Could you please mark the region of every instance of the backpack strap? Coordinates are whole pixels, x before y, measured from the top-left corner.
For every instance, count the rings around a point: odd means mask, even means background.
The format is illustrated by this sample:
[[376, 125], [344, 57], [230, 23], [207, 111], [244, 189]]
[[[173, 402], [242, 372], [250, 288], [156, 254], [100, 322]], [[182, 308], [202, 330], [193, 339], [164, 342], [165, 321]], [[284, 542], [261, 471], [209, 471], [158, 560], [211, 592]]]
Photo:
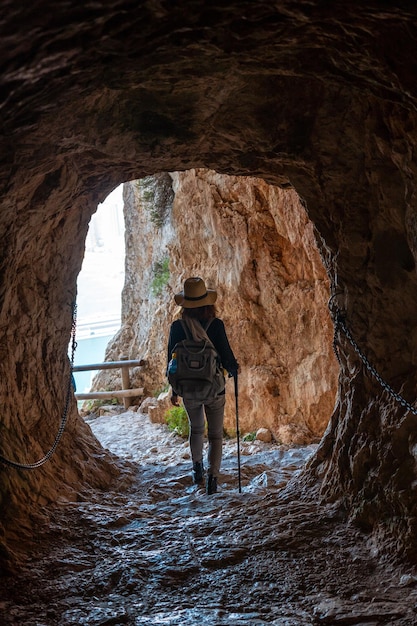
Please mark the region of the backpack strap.
[[210, 318], [208, 321], [207, 325], [204, 327], [203, 327], [207, 334], [208, 329], [213, 321], [214, 319], [215, 318]]

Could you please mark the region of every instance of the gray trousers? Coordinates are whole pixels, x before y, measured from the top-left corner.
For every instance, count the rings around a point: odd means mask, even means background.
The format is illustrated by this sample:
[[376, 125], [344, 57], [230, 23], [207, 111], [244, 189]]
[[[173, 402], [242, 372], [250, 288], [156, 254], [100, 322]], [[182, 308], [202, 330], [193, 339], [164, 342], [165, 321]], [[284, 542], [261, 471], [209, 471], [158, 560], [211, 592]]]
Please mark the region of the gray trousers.
[[189, 440], [192, 460], [193, 464], [197, 462], [202, 462], [203, 458], [204, 431], [205, 429], [205, 417], [207, 418], [209, 446], [208, 451], [208, 474], [218, 477], [222, 456], [223, 428], [223, 423], [225, 404], [225, 394], [216, 397], [212, 400], [207, 401], [203, 404], [191, 401], [182, 400], [188, 415], [190, 426], [190, 436]]

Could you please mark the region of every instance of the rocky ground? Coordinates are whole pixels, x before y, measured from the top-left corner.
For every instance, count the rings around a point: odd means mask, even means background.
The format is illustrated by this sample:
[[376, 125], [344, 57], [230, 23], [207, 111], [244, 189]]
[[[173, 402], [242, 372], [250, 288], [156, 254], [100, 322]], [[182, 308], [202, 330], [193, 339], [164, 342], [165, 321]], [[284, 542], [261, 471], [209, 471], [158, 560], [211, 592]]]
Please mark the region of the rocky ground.
[[128, 412], [88, 420], [98, 439], [134, 470], [134, 482], [109, 493], [93, 493], [87, 501], [62, 504], [52, 512], [52, 525], [45, 531], [40, 530], [33, 556], [16, 578], [3, 578], [0, 593], [0, 618], [4, 625], [48, 626], [80, 624], [93, 625], [247, 626], [366, 625], [392, 624], [401, 626], [417, 624], [417, 578], [412, 570], [381, 561], [366, 538], [354, 527], [347, 525], [335, 509], [293, 499], [288, 481], [293, 481], [314, 447], [296, 448], [258, 442], [241, 444], [242, 494], [238, 491], [236, 441], [226, 441], [219, 493], [210, 497], [191, 483], [188, 445], [164, 426], [151, 423], [146, 414]]

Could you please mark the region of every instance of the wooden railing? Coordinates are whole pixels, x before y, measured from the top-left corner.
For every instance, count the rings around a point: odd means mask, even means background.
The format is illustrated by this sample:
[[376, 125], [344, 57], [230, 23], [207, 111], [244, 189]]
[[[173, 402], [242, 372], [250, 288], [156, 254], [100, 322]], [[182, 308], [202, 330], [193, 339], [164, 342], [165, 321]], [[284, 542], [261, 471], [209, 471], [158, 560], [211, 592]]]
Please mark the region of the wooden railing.
[[132, 397], [139, 397], [143, 395], [143, 388], [130, 388], [130, 381], [129, 368], [146, 365], [144, 360], [130, 360], [126, 357], [121, 356], [119, 361], [111, 361], [95, 364], [73, 366], [72, 371], [75, 372], [112, 369], [121, 368], [122, 389], [113, 391], [97, 391], [85, 393], [75, 393], [76, 400], [99, 399], [106, 399], [123, 398], [123, 402], [125, 409], [130, 406]]

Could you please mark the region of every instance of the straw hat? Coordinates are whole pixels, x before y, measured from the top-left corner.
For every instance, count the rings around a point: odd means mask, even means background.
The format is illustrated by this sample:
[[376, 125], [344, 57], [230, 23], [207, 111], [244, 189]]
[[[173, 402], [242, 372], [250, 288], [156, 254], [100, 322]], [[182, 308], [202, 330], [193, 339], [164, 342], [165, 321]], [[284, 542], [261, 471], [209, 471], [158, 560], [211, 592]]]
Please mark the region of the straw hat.
[[214, 304], [217, 299], [217, 292], [211, 289], [207, 289], [204, 281], [198, 277], [194, 277], [185, 279], [183, 291], [175, 295], [174, 298], [176, 303], [184, 308], [195, 308]]

